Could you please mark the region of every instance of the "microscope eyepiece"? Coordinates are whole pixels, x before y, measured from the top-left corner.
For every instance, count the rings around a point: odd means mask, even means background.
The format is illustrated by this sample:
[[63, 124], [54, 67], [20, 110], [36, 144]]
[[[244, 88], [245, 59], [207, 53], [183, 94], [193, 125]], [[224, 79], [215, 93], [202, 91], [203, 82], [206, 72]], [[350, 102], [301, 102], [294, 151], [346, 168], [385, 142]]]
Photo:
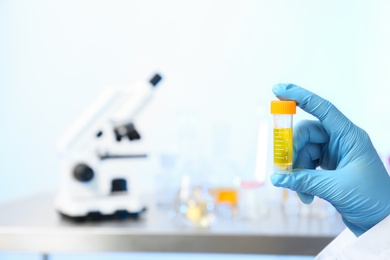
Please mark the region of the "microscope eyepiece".
[[157, 72], [150, 80], [149, 82], [151, 83], [153, 87], [156, 87], [159, 82], [160, 82], [162, 78]]

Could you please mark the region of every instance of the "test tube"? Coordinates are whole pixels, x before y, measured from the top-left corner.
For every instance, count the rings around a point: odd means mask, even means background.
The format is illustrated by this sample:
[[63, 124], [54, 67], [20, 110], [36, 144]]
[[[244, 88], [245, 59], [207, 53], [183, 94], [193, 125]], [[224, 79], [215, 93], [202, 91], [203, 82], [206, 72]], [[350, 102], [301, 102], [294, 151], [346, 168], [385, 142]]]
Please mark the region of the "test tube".
[[274, 161], [274, 173], [281, 174], [292, 174], [293, 147], [293, 132], [292, 128], [293, 124], [293, 116], [296, 112], [296, 102], [291, 100], [272, 100], [271, 103], [271, 114], [273, 114], [274, 136], [273, 134], [274, 151], [273, 149]]

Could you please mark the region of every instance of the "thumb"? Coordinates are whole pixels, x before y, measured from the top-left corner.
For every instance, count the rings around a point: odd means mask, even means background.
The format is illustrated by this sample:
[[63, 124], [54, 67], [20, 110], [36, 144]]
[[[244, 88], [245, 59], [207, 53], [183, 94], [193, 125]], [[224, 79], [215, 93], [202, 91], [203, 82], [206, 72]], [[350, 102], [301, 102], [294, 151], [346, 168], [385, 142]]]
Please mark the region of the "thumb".
[[296, 170], [291, 174], [271, 174], [271, 181], [274, 186], [288, 188], [297, 192], [302, 202], [308, 204], [313, 200], [314, 196], [317, 196], [326, 199], [328, 193], [332, 186], [333, 174], [330, 173], [330, 171], [320, 170], [315, 170], [304, 169], [300, 170]]

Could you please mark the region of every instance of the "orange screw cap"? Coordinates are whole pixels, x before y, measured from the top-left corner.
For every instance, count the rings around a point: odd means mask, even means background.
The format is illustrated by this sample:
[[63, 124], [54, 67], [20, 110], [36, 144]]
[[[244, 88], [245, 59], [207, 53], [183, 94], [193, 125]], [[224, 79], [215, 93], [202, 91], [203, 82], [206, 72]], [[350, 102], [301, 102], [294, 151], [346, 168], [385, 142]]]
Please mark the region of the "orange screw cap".
[[271, 103], [271, 114], [296, 114], [296, 102], [292, 100], [272, 100]]

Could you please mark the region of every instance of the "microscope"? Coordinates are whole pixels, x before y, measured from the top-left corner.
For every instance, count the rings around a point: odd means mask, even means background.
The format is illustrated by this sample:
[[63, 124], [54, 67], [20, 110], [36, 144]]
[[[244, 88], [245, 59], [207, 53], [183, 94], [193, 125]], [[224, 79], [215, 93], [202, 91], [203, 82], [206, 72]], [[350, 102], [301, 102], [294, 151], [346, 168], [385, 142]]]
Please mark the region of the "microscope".
[[135, 119], [150, 101], [157, 86], [163, 77], [156, 73], [149, 81], [141, 81], [129, 86], [110, 88], [100, 96], [95, 101], [66, 132], [60, 140], [58, 149], [60, 158], [61, 180], [59, 191], [55, 199], [55, 208], [62, 216], [76, 221], [136, 218], [147, 209], [141, 199], [137, 184], [137, 178], [142, 172], [142, 166], [148, 163], [148, 155], [142, 144], [141, 137], [135, 126]]

